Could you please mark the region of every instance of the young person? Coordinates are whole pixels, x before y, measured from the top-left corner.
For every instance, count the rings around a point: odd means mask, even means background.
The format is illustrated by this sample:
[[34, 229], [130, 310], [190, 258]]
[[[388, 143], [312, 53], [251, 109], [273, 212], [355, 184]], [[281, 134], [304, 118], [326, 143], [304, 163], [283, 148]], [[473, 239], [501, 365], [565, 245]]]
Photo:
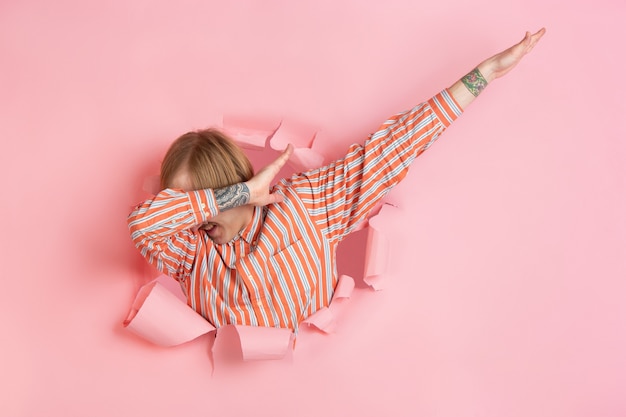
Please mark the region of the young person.
[[391, 188], [404, 178], [412, 161], [432, 144], [490, 82], [508, 73], [535, 45], [546, 31], [542, 29], [534, 34], [527, 33], [522, 41], [484, 61], [452, 86], [410, 110], [389, 118], [363, 145], [351, 145], [345, 157], [321, 168], [292, 176], [271, 187], [271, 183], [294, 150], [291, 145], [273, 162], [255, 174], [245, 154], [231, 139], [214, 129], [186, 133], [173, 143], [164, 158], [161, 170], [161, 190], [155, 197], [140, 204], [129, 216], [128, 223], [132, 239], [143, 256], [158, 269], [179, 281], [190, 306], [215, 326], [233, 324], [289, 328], [295, 330], [304, 319], [330, 303], [337, 282], [335, 256], [336, 246], [369, 212]]

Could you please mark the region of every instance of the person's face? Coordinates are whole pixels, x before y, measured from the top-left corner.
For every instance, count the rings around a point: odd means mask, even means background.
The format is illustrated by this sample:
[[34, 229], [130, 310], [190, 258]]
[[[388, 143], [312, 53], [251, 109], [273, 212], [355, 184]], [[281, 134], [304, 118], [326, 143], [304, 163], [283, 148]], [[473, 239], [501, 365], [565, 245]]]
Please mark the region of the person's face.
[[[236, 237], [241, 230], [246, 227], [252, 217], [253, 207], [248, 205], [234, 208], [220, 213], [201, 225], [195, 227], [194, 230], [200, 230], [205, 232], [214, 243], [223, 244], [227, 243]], [[193, 190], [189, 177], [186, 171], [182, 170], [175, 175], [170, 187], [187, 191]]]

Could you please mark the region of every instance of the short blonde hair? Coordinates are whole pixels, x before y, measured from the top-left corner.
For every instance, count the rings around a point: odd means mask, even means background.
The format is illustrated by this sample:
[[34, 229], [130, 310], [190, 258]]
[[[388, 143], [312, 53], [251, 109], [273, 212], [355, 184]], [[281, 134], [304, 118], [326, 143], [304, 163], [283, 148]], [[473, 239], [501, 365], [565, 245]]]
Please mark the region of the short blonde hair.
[[240, 147], [235, 144], [233, 140], [217, 129], [205, 129], [186, 133], [174, 141], [168, 150], [162, 162], [160, 180], [162, 189], [170, 187], [174, 178], [181, 169], [186, 169], [193, 188], [197, 190], [206, 188], [215, 189], [221, 188], [251, 179], [254, 173], [250, 161]]

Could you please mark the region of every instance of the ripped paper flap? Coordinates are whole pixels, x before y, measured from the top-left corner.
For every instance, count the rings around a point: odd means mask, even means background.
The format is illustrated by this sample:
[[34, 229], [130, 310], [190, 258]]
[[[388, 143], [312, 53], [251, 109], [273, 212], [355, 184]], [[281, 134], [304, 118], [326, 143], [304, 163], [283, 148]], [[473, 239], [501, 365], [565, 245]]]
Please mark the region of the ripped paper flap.
[[354, 289], [355, 285], [354, 279], [351, 276], [343, 275], [339, 277], [333, 297], [329, 306], [320, 309], [303, 321], [303, 323], [314, 327], [326, 333], [330, 333], [335, 330], [336, 322], [336, 311], [338, 304], [342, 302], [342, 300], [350, 297]]
[[281, 359], [285, 356], [290, 344], [292, 333], [291, 329], [235, 325], [235, 327], [239, 336], [243, 360], [258, 360]]
[[388, 204], [384, 204], [377, 215], [370, 218], [367, 239], [365, 260], [364, 282], [371, 286], [375, 290], [381, 290], [384, 286], [384, 275], [387, 269], [389, 253], [389, 240], [384, 230], [389, 229], [389, 223], [398, 215], [397, 210], [394, 206]]
[[312, 145], [315, 138], [316, 131], [309, 127], [292, 122], [288, 120], [282, 120], [276, 131], [270, 141], [271, 148], [277, 151], [282, 151], [291, 143], [296, 148], [310, 148]]
[[270, 144], [271, 148], [277, 151], [282, 151], [291, 143], [294, 147], [294, 151], [290, 158], [288, 163], [298, 172], [307, 171], [311, 169], [322, 167], [325, 158], [319, 153], [311, 149], [316, 138], [316, 133], [312, 128], [300, 125], [287, 120], [283, 120], [271, 139]]
[[324, 157], [320, 154], [312, 149], [306, 148], [296, 148], [292, 154], [288, 162], [297, 172], [302, 172], [307, 171], [318, 168], [322, 166], [324, 162]]
[[251, 149], [261, 149], [265, 148], [267, 140], [274, 135], [275, 131], [280, 126], [280, 121], [275, 119], [262, 119], [247, 117], [239, 117], [231, 115], [225, 115], [223, 119], [222, 131], [231, 138], [239, 145], [244, 148]]
[[[202, 335], [215, 331], [217, 329], [190, 307], [180, 298], [182, 293], [173, 279], [165, 275], [161, 275], [156, 279], [141, 287], [132, 306], [127, 318], [124, 322], [124, 326], [141, 337], [160, 346], [169, 347], [181, 344], [195, 339]], [[247, 361], [254, 360], [280, 359], [284, 357], [290, 345], [292, 333], [291, 329], [248, 326], [223, 326], [217, 332], [217, 340], [223, 330], [232, 327], [236, 330], [243, 359]], [[168, 280], [174, 284], [167, 284]]]
[[216, 329], [212, 325], [157, 281], [153, 281], [141, 287], [129, 314], [123, 325], [136, 334], [155, 344], [168, 347], [184, 343]]

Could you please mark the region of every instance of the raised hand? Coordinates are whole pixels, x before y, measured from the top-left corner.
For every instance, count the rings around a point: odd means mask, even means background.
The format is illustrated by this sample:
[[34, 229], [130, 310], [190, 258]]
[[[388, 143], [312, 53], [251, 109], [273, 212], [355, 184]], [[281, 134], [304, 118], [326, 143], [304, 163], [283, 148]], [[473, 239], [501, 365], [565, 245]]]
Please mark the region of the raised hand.
[[485, 77], [489, 81], [503, 76], [513, 69], [522, 59], [526, 54], [530, 52], [545, 33], [545, 27], [533, 34], [527, 31], [524, 37], [520, 42], [482, 62], [478, 67], [481, 72]]
[[520, 42], [501, 52], [481, 62], [477, 67], [451, 86], [449, 90], [457, 103], [464, 109], [486, 88], [488, 84], [495, 79], [503, 76], [513, 69], [522, 59], [524, 56], [530, 52], [545, 33], [545, 27], [531, 35], [528, 31]]
[[282, 201], [282, 196], [275, 194], [271, 194], [269, 191], [273, 180], [288, 160], [293, 151], [293, 147], [290, 143], [277, 159], [259, 171], [255, 176], [245, 183], [249, 190], [250, 194], [250, 198], [247, 204], [258, 206], [264, 206]]

